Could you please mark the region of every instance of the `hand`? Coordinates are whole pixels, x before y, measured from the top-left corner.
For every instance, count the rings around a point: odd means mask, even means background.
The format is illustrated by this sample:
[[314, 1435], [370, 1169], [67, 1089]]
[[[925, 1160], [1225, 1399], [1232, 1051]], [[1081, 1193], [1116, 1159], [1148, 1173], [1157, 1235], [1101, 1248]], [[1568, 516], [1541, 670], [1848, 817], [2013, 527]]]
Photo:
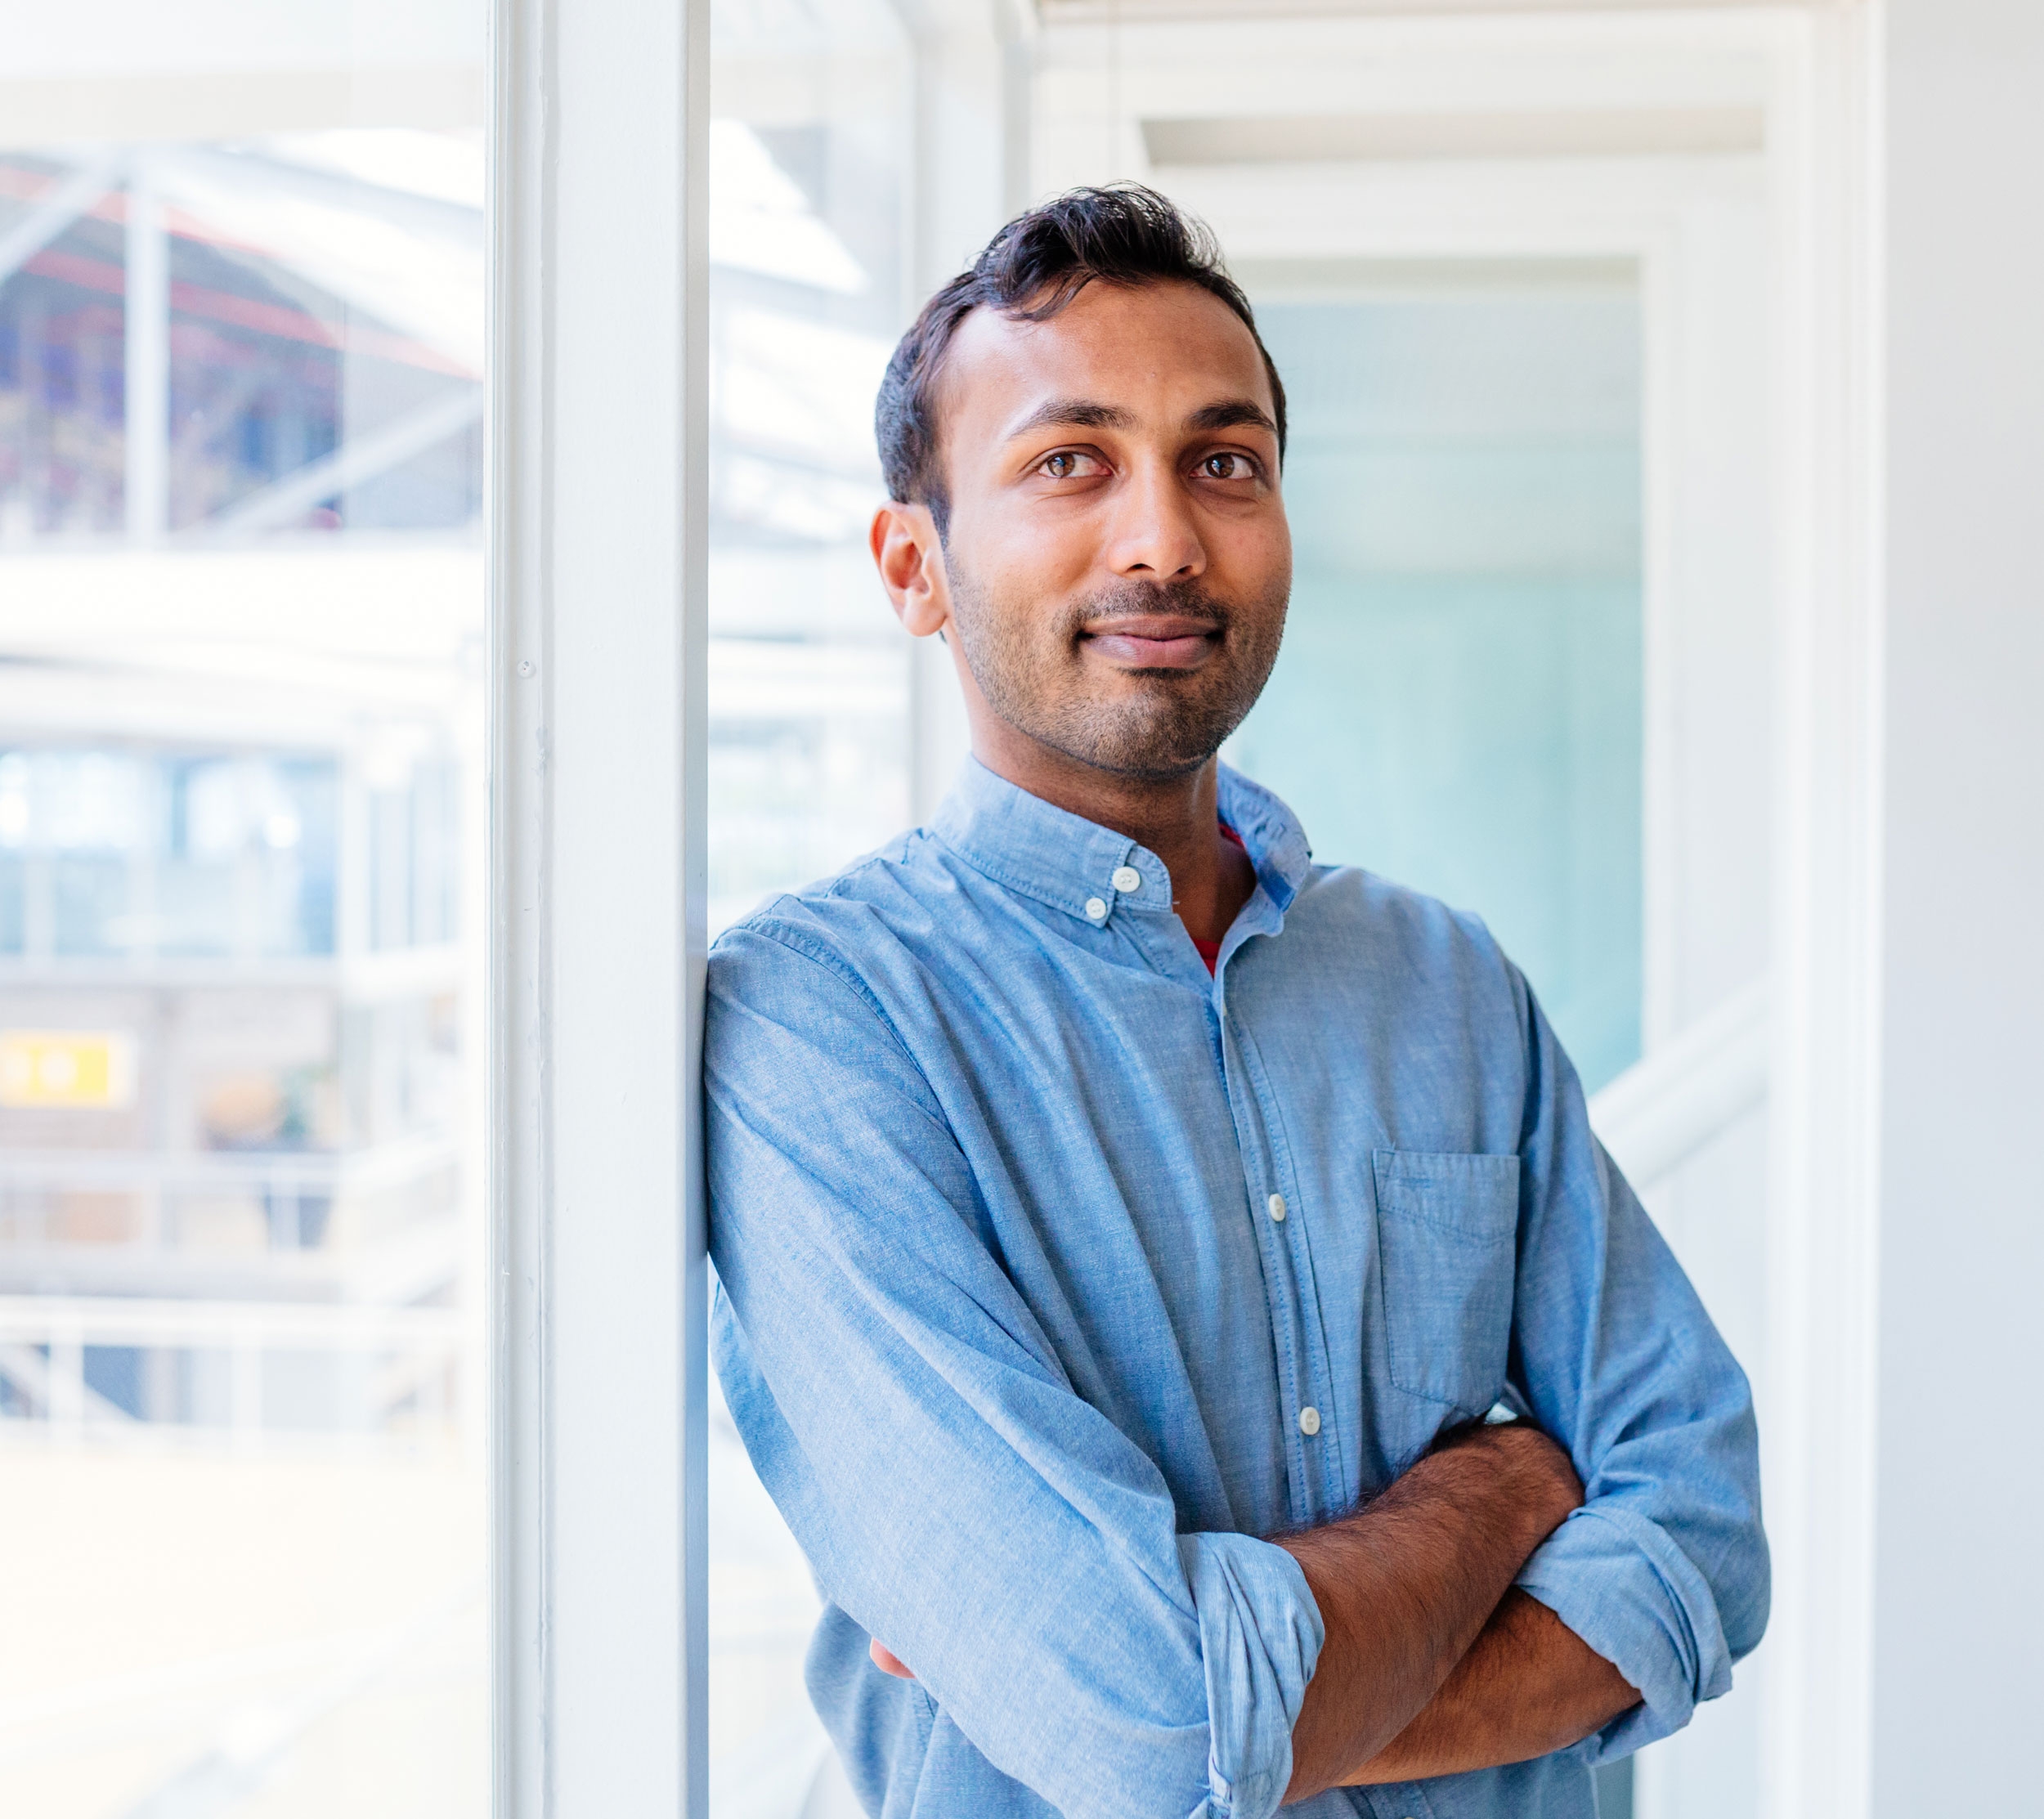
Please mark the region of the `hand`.
[[912, 1681], [917, 1678], [912, 1671], [895, 1655], [876, 1640], [869, 1642], [869, 1653], [873, 1662], [881, 1671], [896, 1678]]
[[1522, 1761], [1574, 1745], [1639, 1703], [1638, 1694], [1612, 1663], [1595, 1653], [1547, 1607], [1515, 1588], [1507, 1594], [1477, 1640], [1424, 1709], [1347, 1785], [1387, 1785], [1425, 1780]]

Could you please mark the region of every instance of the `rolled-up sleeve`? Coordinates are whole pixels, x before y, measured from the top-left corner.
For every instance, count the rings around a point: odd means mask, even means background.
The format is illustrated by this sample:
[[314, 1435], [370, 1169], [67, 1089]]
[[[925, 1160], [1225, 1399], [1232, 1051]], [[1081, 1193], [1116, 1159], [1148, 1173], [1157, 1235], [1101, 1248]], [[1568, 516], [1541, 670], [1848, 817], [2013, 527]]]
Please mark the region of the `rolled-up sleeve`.
[[1590, 1760], [1625, 1754], [1686, 1724], [1697, 1704], [1729, 1690], [1732, 1665], [1760, 1640], [1769, 1605], [1769, 1557], [1760, 1517], [1757, 1434], [1749, 1384], [1679, 1265], [1618, 1169], [1591, 1134], [1581, 1086], [1529, 992], [1524, 1000], [1529, 1062], [1513, 1342], [1513, 1381], [1545, 1431], [1566, 1440], [1585, 1487], [1585, 1503], [1528, 1561], [1517, 1582], [1623, 1674], [1643, 1700], [1581, 1746]]
[[1290, 1735], [1325, 1637], [1322, 1620], [1296, 1559], [1290, 1553], [1252, 1538], [1229, 1533], [1181, 1536], [1179, 1550], [1197, 1611], [1210, 1732], [1208, 1811], [1214, 1814], [1269, 1814], [1280, 1805], [1291, 1772]]
[[1077, 1393], [988, 1243], [970, 1169], [932, 1092], [877, 1003], [828, 950], [755, 925], [724, 937], [712, 965], [705, 1067], [717, 1357], [729, 1403], [755, 1467], [807, 1552], [827, 1597], [908, 1662], [930, 1696], [988, 1762], [1074, 1817], [1268, 1819], [1290, 1779], [1290, 1732], [1323, 1639], [1320, 1615], [1295, 1561], [1247, 1535], [1178, 1534], [1173, 1500], [1153, 1460]]

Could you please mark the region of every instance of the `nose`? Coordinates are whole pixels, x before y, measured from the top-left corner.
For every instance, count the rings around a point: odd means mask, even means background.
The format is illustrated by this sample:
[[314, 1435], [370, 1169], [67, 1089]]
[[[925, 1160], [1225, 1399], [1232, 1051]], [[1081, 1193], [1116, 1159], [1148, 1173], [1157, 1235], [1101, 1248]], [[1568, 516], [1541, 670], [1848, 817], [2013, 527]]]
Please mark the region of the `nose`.
[[1144, 460], [1136, 464], [1118, 492], [1107, 552], [1108, 562], [1116, 574], [1159, 583], [1191, 579], [1204, 572], [1206, 554], [1186, 493], [1172, 462]]

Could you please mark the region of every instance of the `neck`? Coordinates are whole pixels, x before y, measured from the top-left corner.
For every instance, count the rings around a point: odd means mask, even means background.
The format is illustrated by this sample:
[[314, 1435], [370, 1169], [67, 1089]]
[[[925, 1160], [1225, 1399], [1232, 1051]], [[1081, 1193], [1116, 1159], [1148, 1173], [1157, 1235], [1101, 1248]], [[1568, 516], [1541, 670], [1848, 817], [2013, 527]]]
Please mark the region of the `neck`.
[[1241, 849], [1220, 835], [1217, 808], [1218, 759], [1211, 757], [1195, 771], [1165, 778], [1145, 778], [1102, 769], [1050, 747], [984, 711], [973, 715], [972, 749], [978, 760], [1005, 780], [1060, 809], [1123, 835], [1154, 852], [1169, 871], [1174, 907], [1194, 939], [1221, 940], [1256, 886], [1253, 867]]

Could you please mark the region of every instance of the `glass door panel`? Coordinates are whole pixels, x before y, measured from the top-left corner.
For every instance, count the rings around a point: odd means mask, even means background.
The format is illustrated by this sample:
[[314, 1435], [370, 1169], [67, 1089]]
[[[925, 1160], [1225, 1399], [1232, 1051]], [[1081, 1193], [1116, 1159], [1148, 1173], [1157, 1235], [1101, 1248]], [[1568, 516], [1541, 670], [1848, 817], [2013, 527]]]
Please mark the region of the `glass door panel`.
[[1284, 482], [1295, 544], [1295, 585], [1284, 649], [1269, 687], [1226, 755], [1293, 804], [1322, 861], [1358, 864], [1481, 914], [1527, 975], [1592, 1091], [1637, 1059], [1640, 1046], [1643, 740], [1640, 322], [1637, 289], [1628, 267], [1384, 267], [1356, 274], [1304, 267], [1243, 272], [1289, 396], [1291, 440]]

